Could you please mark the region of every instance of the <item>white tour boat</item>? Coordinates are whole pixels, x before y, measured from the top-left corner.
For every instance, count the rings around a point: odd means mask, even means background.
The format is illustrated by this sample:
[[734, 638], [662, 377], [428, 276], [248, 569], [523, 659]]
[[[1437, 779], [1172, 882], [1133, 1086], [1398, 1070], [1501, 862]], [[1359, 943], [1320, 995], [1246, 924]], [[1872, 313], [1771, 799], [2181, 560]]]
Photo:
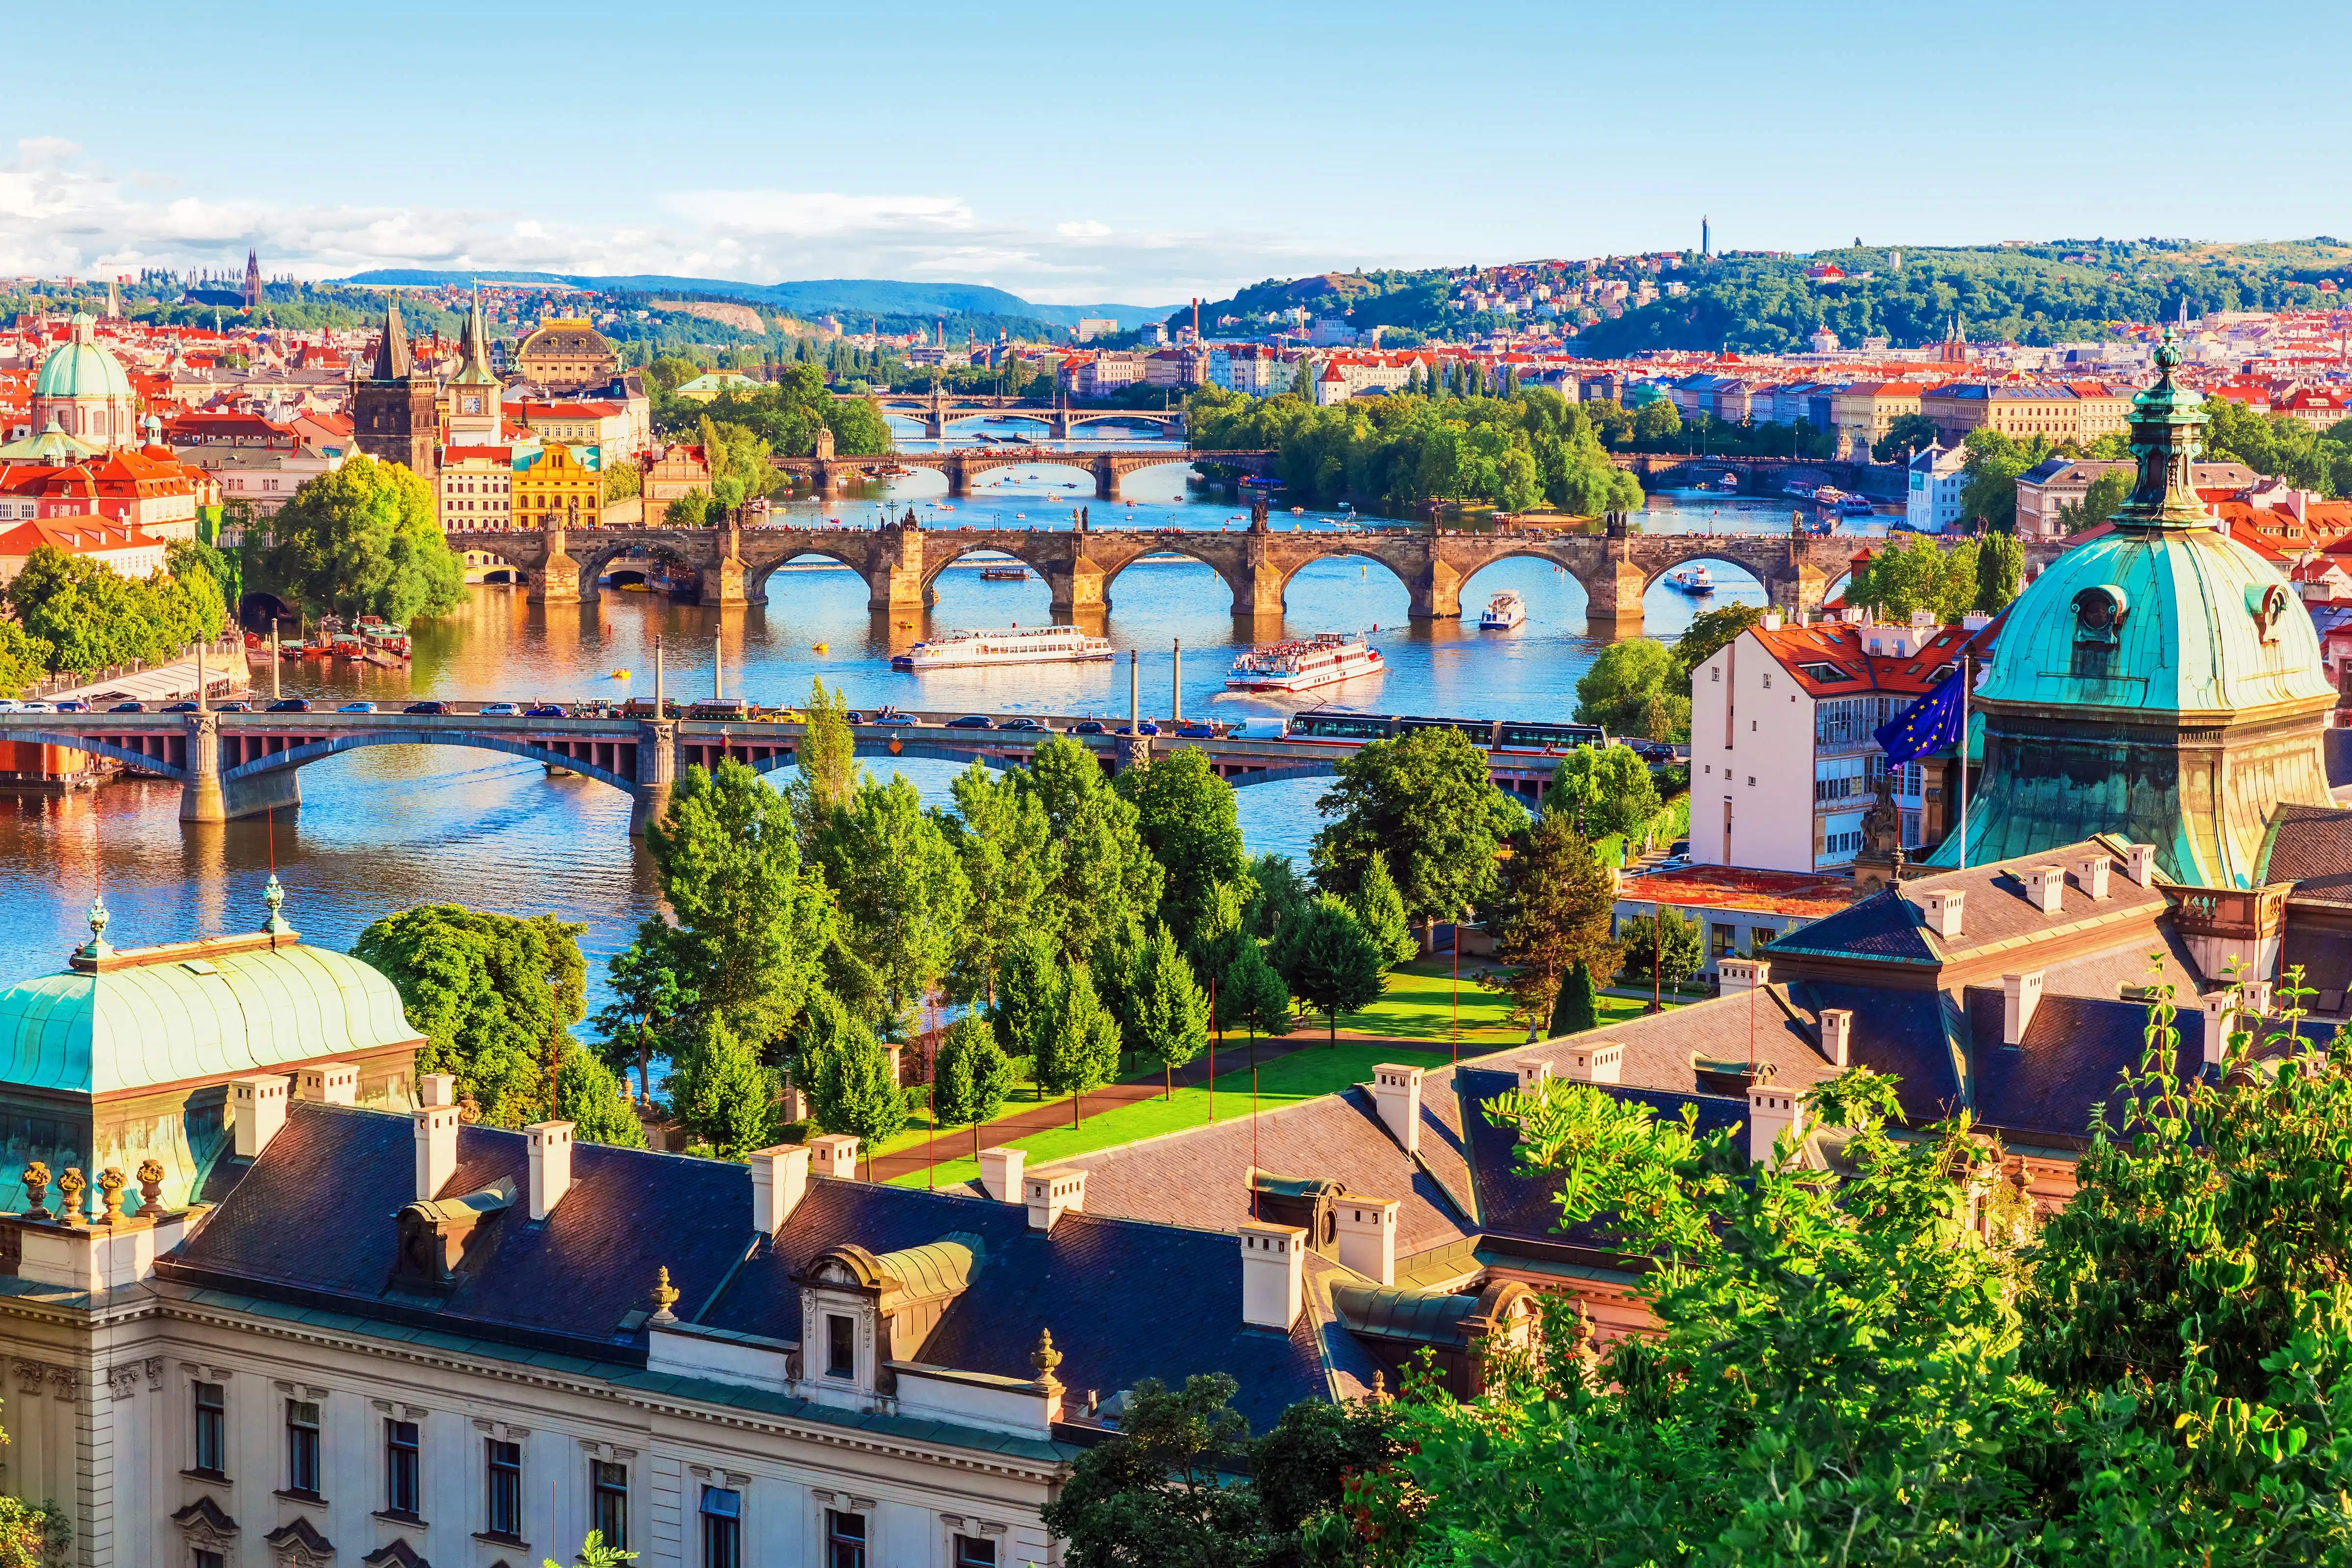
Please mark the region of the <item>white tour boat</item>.
[[1667, 574], [1666, 580], [1670, 586], [1687, 595], [1711, 595], [1716, 586], [1706, 565], [1700, 563], [1676, 569]]
[[1297, 692], [1311, 690], [1360, 677], [1381, 673], [1386, 668], [1381, 654], [1360, 637], [1323, 633], [1310, 639], [1286, 642], [1249, 651], [1235, 660], [1226, 684], [1233, 690]]
[[1493, 595], [1480, 619], [1481, 629], [1510, 630], [1521, 626], [1527, 620], [1527, 614], [1522, 598], [1515, 591], [1504, 590]]
[[932, 669], [1046, 663], [1108, 661], [1115, 656], [1108, 638], [1088, 636], [1074, 626], [1045, 626], [1024, 628], [1016, 626], [1008, 629], [957, 632], [917, 643], [910, 652], [891, 658], [893, 669], [918, 672]]

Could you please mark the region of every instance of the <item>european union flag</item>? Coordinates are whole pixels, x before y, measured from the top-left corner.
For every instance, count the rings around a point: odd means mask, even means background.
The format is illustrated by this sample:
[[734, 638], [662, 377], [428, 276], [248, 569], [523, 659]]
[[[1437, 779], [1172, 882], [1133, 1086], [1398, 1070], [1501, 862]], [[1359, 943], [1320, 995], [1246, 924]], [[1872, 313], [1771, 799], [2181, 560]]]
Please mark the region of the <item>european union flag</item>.
[[1960, 739], [1964, 704], [1964, 669], [1957, 671], [1911, 707], [1874, 732], [1890, 764], [1903, 763], [1954, 745]]

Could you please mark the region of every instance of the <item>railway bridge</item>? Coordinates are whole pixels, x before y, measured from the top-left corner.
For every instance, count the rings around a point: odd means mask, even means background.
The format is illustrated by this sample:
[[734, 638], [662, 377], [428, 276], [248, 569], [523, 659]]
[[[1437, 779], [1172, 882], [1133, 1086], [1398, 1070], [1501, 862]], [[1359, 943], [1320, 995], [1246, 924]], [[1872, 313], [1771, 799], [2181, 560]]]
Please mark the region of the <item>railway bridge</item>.
[[[462, 714], [236, 712], [0, 714], [0, 741], [56, 746], [116, 761], [134, 771], [179, 784], [182, 822], [224, 822], [299, 806], [299, 769], [356, 750], [384, 745], [454, 746], [504, 753], [593, 780], [630, 795], [632, 835], [665, 811], [680, 771], [730, 758], [764, 773], [795, 765], [803, 725], [791, 721], [655, 718], [648, 703], [644, 716], [574, 717]], [[1198, 747], [1235, 787], [1291, 778], [1329, 776], [1353, 742], [1279, 736], [1191, 738], [1105, 734], [1073, 735], [1111, 773], [1150, 758], [1157, 748]], [[948, 729], [934, 724], [855, 726], [856, 755], [872, 758], [924, 758], [1003, 768], [1025, 766], [1051, 732]], [[1498, 787], [1523, 799], [1535, 800], [1550, 777], [1558, 758], [1543, 752], [1492, 752], [1490, 773]]]
[[1628, 534], [1613, 537], [1531, 531], [1277, 531], [1262, 524], [1225, 531], [931, 529], [903, 521], [879, 529], [814, 529], [777, 527], [551, 529], [545, 531], [452, 531], [450, 546], [494, 555], [525, 576], [533, 601], [562, 603], [593, 596], [608, 563], [625, 557], [659, 557], [700, 570], [706, 605], [729, 605], [764, 599], [772, 573], [788, 562], [814, 556], [838, 562], [861, 576], [872, 612], [917, 612], [937, 602], [936, 579], [950, 563], [978, 552], [1013, 557], [1042, 576], [1056, 617], [1079, 617], [1108, 610], [1116, 577], [1146, 556], [1173, 554], [1200, 561], [1219, 574], [1236, 618], [1279, 616], [1290, 579], [1312, 561], [1358, 556], [1383, 566], [1405, 585], [1413, 619], [1457, 618], [1463, 584], [1482, 568], [1506, 559], [1530, 558], [1553, 563], [1577, 578], [1588, 596], [1588, 625], [1596, 637], [1639, 636], [1643, 595], [1666, 571], [1696, 562], [1737, 565], [1764, 584], [1769, 601], [1790, 614], [1819, 607], [1832, 586], [1849, 571], [1856, 541], [1787, 534]]

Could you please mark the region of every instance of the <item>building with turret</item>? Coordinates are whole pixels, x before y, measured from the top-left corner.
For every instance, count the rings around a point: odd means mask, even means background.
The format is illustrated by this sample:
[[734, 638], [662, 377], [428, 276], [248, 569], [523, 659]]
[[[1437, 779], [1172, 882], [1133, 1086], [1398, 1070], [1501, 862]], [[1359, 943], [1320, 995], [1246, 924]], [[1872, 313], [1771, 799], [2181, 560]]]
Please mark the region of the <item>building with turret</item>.
[[478, 291], [470, 306], [462, 334], [460, 365], [446, 390], [446, 444], [453, 447], [494, 447], [503, 442], [502, 406], [503, 386], [488, 367], [486, 331]]
[[369, 373], [352, 385], [352, 408], [357, 444], [363, 453], [382, 460], [401, 464], [428, 479], [435, 473], [439, 433], [439, 393], [433, 378], [415, 363], [396, 297], [388, 300], [384, 324]]

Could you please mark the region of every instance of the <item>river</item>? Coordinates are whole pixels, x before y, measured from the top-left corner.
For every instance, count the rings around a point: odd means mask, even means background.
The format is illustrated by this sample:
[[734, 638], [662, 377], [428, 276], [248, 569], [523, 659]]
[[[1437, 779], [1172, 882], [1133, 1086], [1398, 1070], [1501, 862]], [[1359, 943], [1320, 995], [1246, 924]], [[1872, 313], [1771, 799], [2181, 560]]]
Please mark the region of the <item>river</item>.
[[[0, 795], [0, 984], [55, 970], [80, 939], [92, 889], [102, 887], [116, 945], [144, 945], [258, 926], [270, 864], [289, 890], [285, 914], [311, 942], [345, 948], [371, 920], [421, 902], [448, 900], [515, 913], [552, 912], [584, 924], [596, 1005], [604, 964], [658, 902], [649, 861], [626, 836], [627, 800], [584, 777], [548, 777], [538, 765], [470, 749], [382, 747], [306, 767], [299, 812], [210, 828], [182, 828], [175, 785], [129, 781], [67, 798]], [[1128, 706], [1127, 663], [910, 675], [887, 669], [887, 642], [915, 634], [868, 614], [855, 574], [812, 566], [776, 574], [768, 604], [723, 613], [614, 590], [587, 605], [533, 607], [521, 588], [475, 585], [456, 615], [416, 628], [410, 668], [288, 667], [286, 693], [345, 700], [650, 697], [654, 637], [664, 637], [668, 693], [686, 698], [710, 690], [715, 635], [727, 692], [770, 703], [801, 701], [815, 678], [842, 689], [853, 705], [1123, 715]], [[1382, 651], [1388, 672], [1339, 694], [1345, 704], [1381, 711], [1570, 718], [1576, 682], [1604, 645], [1585, 636], [1583, 592], [1574, 579], [1532, 559], [1498, 562], [1465, 585], [1461, 623], [1412, 625], [1403, 586], [1377, 563], [1346, 558], [1310, 564], [1289, 585], [1286, 632], [1363, 631]], [[883, 491], [789, 508], [793, 520], [869, 524], [885, 501], [978, 526], [1066, 525], [1071, 506], [1089, 505], [1093, 527], [1240, 527], [1243, 509], [1183, 489], [1181, 468], [1148, 468], [1126, 481], [1129, 504], [1097, 502], [1066, 468], [999, 470], [951, 504], [942, 477], [923, 470]], [[1105, 631], [1120, 650], [1139, 649], [1146, 712], [1167, 714], [1181, 638], [1184, 713], [1272, 721], [1280, 707], [1225, 694], [1222, 684], [1238, 641], [1227, 591], [1205, 564], [1139, 563], [1116, 580]], [[1049, 621], [1043, 582], [989, 582], [964, 565], [945, 572], [928, 630]], [[1306, 858], [1323, 783], [1299, 779], [1242, 789], [1238, 811], [1249, 847]], [[1654, 531], [1777, 531], [1787, 527], [1790, 503], [1698, 492], [1654, 496], [1645, 526]], [[1660, 584], [1644, 601], [1648, 632], [1669, 640], [1689, 623], [1695, 601]], [[1529, 617], [1516, 632], [1481, 633], [1475, 615], [1502, 587], [1522, 595]], [[1759, 584], [1726, 564], [1710, 604], [1763, 601]], [[946, 801], [949, 763], [893, 763], [935, 801]], [[1276, 527], [1338, 527], [1335, 514], [1276, 512]]]

